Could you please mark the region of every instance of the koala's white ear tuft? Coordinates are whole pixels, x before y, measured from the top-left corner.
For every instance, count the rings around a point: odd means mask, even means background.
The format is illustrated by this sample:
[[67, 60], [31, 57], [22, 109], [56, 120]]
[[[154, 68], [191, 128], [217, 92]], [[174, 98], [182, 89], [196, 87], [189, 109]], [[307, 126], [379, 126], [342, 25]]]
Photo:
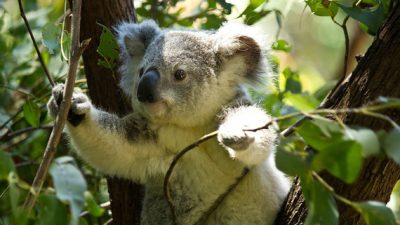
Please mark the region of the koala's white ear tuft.
[[235, 57], [241, 57], [243, 65], [243, 70], [241, 72], [246, 80], [252, 83], [258, 83], [262, 81], [262, 77], [266, 74], [266, 60], [265, 58], [267, 50], [263, 36], [258, 33], [255, 29], [245, 25], [233, 22], [227, 22], [215, 33], [216, 47], [217, 47], [216, 52], [223, 62], [227, 62]]
[[121, 54], [127, 54], [132, 57], [142, 57], [147, 47], [156, 36], [161, 32], [159, 26], [152, 20], [146, 20], [141, 23], [137, 24], [132, 23], [128, 22], [124, 22], [118, 25], [115, 29], [117, 33], [117, 40], [121, 50]]

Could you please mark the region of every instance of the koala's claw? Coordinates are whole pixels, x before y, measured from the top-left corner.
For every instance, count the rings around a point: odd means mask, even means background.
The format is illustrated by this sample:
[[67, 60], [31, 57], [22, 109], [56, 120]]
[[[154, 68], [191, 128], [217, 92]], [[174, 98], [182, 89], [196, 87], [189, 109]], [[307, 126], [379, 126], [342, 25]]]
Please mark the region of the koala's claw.
[[[71, 105], [70, 109], [68, 113], [68, 121], [75, 126], [79, 124], [83, 120], [85, 116], [90, 110], [91, 104], [87, 96], [81, 93], [73, 93], [73, 96], [71, 100]], [[52, 90], [52, 95], [47, 105], [49, 112], [52, 117], [56, 117], [60, 109], [60, 106], [62, 101], [64, 88], [64, 84], [57, 84]]]
[[223, 144], [223, 145], [232, 149], [236, 151], [242, 151], [248, 149], [248, 148], [254, 141], [254, 137], [253, 137], [246, 132], [241, 129], [238, 128], [234, 129], [229, 129], [222, 127], [219, 129], [218, 136], [218, 141]]

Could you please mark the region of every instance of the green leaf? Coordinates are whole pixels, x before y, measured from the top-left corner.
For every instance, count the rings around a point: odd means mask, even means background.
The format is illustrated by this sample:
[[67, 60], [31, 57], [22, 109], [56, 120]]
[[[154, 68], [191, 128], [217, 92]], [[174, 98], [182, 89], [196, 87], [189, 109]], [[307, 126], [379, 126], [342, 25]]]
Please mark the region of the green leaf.
[[90, 214], [96, 217], [98, 217], [102, 216], [105, 211], [105, 210], [98, 205], [96, 201], [92, 195], [89, 191], [86, 191], [84, 195], [85, 195], [85, 197], [87, 208]]
[[46, 47], [48, 50], [50, 54], [54, 54], [55, 51], [60, 47], [60, 43], [59, 41], [61, 32], [59, 27], [58, 27], [52, 23], [46, 23], [42, 29], [42, 33], [43, 43]]
[[64, 206], [54, 195], [48, 194], [41, 194], [38, 200], [39, 211], [38, 218], [39, 225], [67, 225], [68, 223], [68, 215], [66, 210]]
[[389, 208], [383, 203], [375, 201], [365, 201], [367, 202], [354, 203], [353, 206], [355, 208], [360, 212], [364, 219], [367, 225], [398, 225], [396, 222], [395, 217], [391, 209]]
[[320, 183], [310, 178], [305, 183], [303, 178], [302, 181], [302, 185], [307, 193], [304, 193], [305, 196], [307, 196], [306, 201], [308, 205], [309, 211], [305, 221], [304, 225], [338, 225], [338, 219], [339, 215], [336, 203], [333, 197]]
[[354, 141], [342, 141], [338, 142], [334, 142], [323, 148], [319, 151], [314, 158], [313, 163], [314, 168], [323, 168], [330, 172], [331, 174], [347, 183], [351, 183], [355, 181], [358, 176], [362, 166], [362, 148], [360, 144]]
[[293, 176], [300, 175], [298, 176], [303, 176], [307, 174], [310, 170], [310, 160], [307, 159], [307, 155], [305, 154], [302, 155], [298, 153], [288, 151], [281, 145], [279, 145], [276, 154], [276, 164], [278, 169], [287, 174]]
[[40, 116], [41, 112], [39, 107], [38, 107], [36, 103], [35, 103], [31, 100], [27, 100], [23, 106], [23, 111], [25, 120], [31, 125], [34, 127], [39, 127], [40, 121]]
[[258, 12], [253, 11], [246, 14], [246, 16], [244, 20], [247, 25], [252, 25], [254, 24], [263, 18], [267, 15], [273, 11], [267, 10], [262, 10]]
[[114, 68], [119, 54], [119, 48], [116, 40], [110, 29], [105, 26], [101, 24], [99, 24], [103, 29], [102, 33], [100, 37], [100, 41], [99, 45], [97, 49], [97, 52], [102, 56], [103, 60], [99, 60], [98, 64], [107, 68], [110, 69]]
[[227, 14], [231, 14], [232, 9], [233, 5], [234, 4], [229, 3], [224, 0], [216, 0], [216, 2], [220, 5], [221, 5], [224, 10], [224, 13]]
[[291, 50], [291, 46], [289, 44], [286, 40], [281, 39], [276, 41], [272, 44], [272, 49], [274, 50], [288, 52]]
[[385, 18], [384, 6], [383, 5], [381, 1], [378, 2], [380, 2], [377, 6], [369, 8], [360, 8], [349, 6], [340, 2], [336, 2], [337, 5], [346, 13], [351, 17], [365, 25], [368, 29], [367, 32], [373, 35], [375, 35], [376, 34], [379, 27], [383, 22]]
[[289, 68], [285, 68], [282, 72], [282, 73], [286, 80], [285, 87], [285, 92], [287, 92], [289, 91], [293, 93], [301, 93], [302, 87], [301, 88], [300, 76], [298, 72], [294, 71]]
[[16, 172], [15, 166], [13, 161], [10, 155], [7, 153], [1, 150], [0, 151], [0, 180], [6, 180], [8, 177], [10, 172]]
[[310, 95], [306, 93], [298, 94], [294, 94], [291, 92], [287, 92], [285, 95], [285, 97], [284, 102], [289, 105], [301, 111], [311, 111], [317, 108], [319, 104], [319, 101], [311, 95]]
[[387, 156], [392, 159], [397, 163], [400, 164], [400, 129], [392, 129], [388, 134], [383, 137], [383, 148]]
[[252, 12], [257, 8], [263, 4], [264, 3], [268, 1], [265, 0], [250, 0], [249, 4], [246, 8], [238, 17], [240, 17], [244, 15], [247, 15]]
[[86, 181], [80, 171], [72, 164], [74, 161], [72, 157], [65, 156], [63, 157], [57, 158], [50, 168], [50, 173], [52, 177], [54, 184], [56, 192], [57, 198], [61, 200], [69, 203], [71, 211], [71, 224], [74, 225], [78, 224], [80, 214], [84, 206], [85, 201], [84, 192], [86, 191], [87, 187]]
[[301, 126], [296, 129], [298, 133], [304, 140], [308, 144], [316, 150], [320, 150], [325, 148], [331, 144], [335, 142], [339, 142], [344, 139], [343, 130], [338, 124], [333, 121], [323, 118], [319, 119], [315, 119], [311, 120], [307, 120], [303, 122]]
[[322, 0], [305, 0], [306, 3], [310, 8], [313, 13], [318, 16], [328, 16], [333, 17], [337, 14], [338, 10], [338, 6], [330, 1]]
[[352, 140], [357, 141], [362, 146], [363, 154], [366, 157], [373, 155], [376, 155], [380, 153], [380, 148], [378, 136], [370, 129], [365, 128], [357, 129], [353, 129], [346, 127], [346, 133], [348, 137]]

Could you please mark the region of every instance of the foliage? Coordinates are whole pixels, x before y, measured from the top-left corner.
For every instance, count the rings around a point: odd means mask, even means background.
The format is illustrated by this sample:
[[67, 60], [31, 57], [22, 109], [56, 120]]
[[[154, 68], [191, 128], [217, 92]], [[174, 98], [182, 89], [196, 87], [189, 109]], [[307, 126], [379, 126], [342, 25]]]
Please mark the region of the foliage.
[[[45, 147], [48, 133], [43, 127], [51, 124], [45, 105], [49, 97], [51, 90], [41, 68], [26, 30], [20, 18], [16, 1], [0, 1], [0, 115], [0, 224], [24, 225], [29, 224], [102, 224], [110, 219], [110, 212], [99, 204], [109, 201], [104, 178], [91, 168], [79, 161], [75, 161], [66, 143], [58, 148], [57, 157], [51, 168], [49, 180], [43, 188], [33, 214], [27, 217], [22, 206], [31, 184]], [[316, 110], [331, 86], [327, 84], [314, 91], [307, 89], [301, 78], [303, 72], [280, 65], [278, 57], [272, 56], [272, 61], [278, 77], [268, 90], [256, 91], [252, 93], [275, 119], [279, 130], [285, 129], [303, 116], [307, 117], [295, 130], [293, 135], [282, 139], [276, 154], [276, 162], [279, 169], [292, 176], [299, 176], [308, 207], [310, 211], [305, 223], [309, 225], [318, 224], [338, 224], [337, 200], [349, 205], [359, 212], [369, 225], [396, 224], [392, 211], [383, 204], [374, 201], [354, 202], [337, 195], [334, 189], [327, 184], [318, 176], [318, 172], [325, 171], [350, 184], [357, 179], [364, 158], [368, 156], [387, 156], [400, 164], [400, 156], [398, 151], [400, 131], [398, 126], [393, 122], [393, 130], [375, 132], [367, 128], [347, 126], [340, 119], [341, 112]], [[239, 18], [248, 24], [254, 24], [269, 15], [273, 15], [278, 28], [282, 27], [283, 15], [280, 10], [268, 8], [270, 1], [260, 0], [251, 0], [241, 9], [225, 0], [203, 0], [190, 11], [186, 10], [185, 1], [175, 0], [170, 1], [146, 0], [136, 10], [139, 20], [153, 18], [163, 27], [196, 27], [206, 29], [215, 29], [228, 19]], [[60, 0], [26, 0], [24, 4], [30, 24], [36, 37], [39, 41], [39, 46], [48, 68], [55, 80], [61, 83], [64, 78], [68, 64], [65, 59], [71, 41], [66, 27], [60, 22], [63, 14], [64, 2]], [[370, 34], [376, 34], [379, 26], [387, 15], [391, 4], [390, 0], [363, 0], [359, 1], [347, 0], [304, 0], [307, 5], [316, 16], [329, 16], [335, 23], [338, 15], [342, 13], [360, 22], [361, 27]], [[110, 30], [99, 23], [103, 30], [97, 52], [103, 58], [97, 63], [108, 69], [115, 68], [118, 54], [116, 42]], [[349, 109], [348, 113], [360, 113], [373, 112], [378, 116], [381, 109], [389, 107], [400, 107], [400, 99], [381, 98], [371, 105], [360, 109]], [[290, 54], [293, 45], [287, 40], [278, 38], [271, 46], [273, 54]], [[85, 81], [78, 81], [79, 88], [85, 89]], [[332, 121], [324, 118], [327, 114], [334, 115]]]

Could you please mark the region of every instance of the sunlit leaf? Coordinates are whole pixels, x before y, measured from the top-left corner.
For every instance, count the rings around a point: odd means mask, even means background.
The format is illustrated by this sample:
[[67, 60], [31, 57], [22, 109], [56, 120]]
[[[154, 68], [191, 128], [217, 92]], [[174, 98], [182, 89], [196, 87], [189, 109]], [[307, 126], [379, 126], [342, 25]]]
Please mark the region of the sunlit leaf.
[[280, 39], [276, 41], [272, 44], [272, 49], [275, 50], [281, 51], [288, 52], [291, 50], [291, 47], [287, 41], [282, 39]]
[[298, 94], [294, 94], [291, 92], [289, 92], [285, 94], [285, 98], [284, 100], [288, 105], [292, 106], [297, 109], [301, 111], [311, 111], [317, 108], [319, 104], [319, 101], [313, 97], [313, 96], [306, 93]]
[[25, 120], [31, 125], [34, 127], [38, 127], [40, 123], [40, 117], [41, 113], [40, 109], [35, 102], [31, 100], [27, 100], [23, 106], [23, 111]]
[[85, 202], [86, 200], [87, 209], [91, 215], [95, 216], [96, 217], [100, 217], [105, 211], [104, 209], [99, 206], [94, 198], [90, 192], [86, 191], [84, 195], [85, 195]]
[[333, 17], [337, 14], [338, 10], [338, 6], [330, 1], [320, 0], [305, 0], [306, 3], [310, 8], [313, 13], [318, 16], [328, 16]]
[[239, 16], [240, 17], [244, 15], [247, 15], [252, 12], [257, 8], [262, 5], [262, 4], [266, 2], [266, 0], [250, 0], [250, 1], [247, 7], [246, 8]]
[[56, 192], [57, 198], [61, 200], [69, 203], [71, 211], [71, 224], [74, 225], [78, 224], [80, 214], [84, 206], [85, 201], [84, 192], [86, 191], [87, 187], [86, 181], [80, 171], [72, 164], [73, 160], [71, 157], [65, 156], [56, 159], [50, 169], [50, 173], [52, 177], [54, 184]]
[[391, 209], [387, 207], [384, 203], [375, 201], [368, 201], [364, 202], [354, 203], [353, 206], [355, 208], [360, 212], [363, 217], [363, 218], [367, 225], [398, 225], [398, 224], [395, 219], [395, 217]]

